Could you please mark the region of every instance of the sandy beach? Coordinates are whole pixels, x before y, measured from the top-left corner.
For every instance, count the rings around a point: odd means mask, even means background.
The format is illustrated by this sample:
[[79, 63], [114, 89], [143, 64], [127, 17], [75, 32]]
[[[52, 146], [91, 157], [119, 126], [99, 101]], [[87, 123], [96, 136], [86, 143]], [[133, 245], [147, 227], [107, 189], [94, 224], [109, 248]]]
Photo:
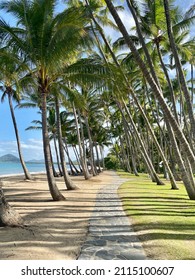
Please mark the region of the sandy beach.
[[0, 228], [0, 260], [45, 260], [75, 260], [79, 254], [82, 245], [86, 237], [88, 226], [88, 222], [95, 203], [96, 196], [100, 188], [107, 183], [111, 183], [113, 179], [108, 170], [86, 182], [81, 176], [71, 178], [79, 188], [79, 190], [71, 191], [67, 191], [62, 178], [57, 178], [56, 180], [59, 188], [67, 200], [60, 202], [56, 202], [52, 201], [48, 188], [45, 174], [33, 174], [33, 181], [24, 181], [23, 176], [14, 176], [1, 178], [3, 183], [3, 188], [8, 202], [20, 213], [24, 220], [26, 226], [23, 228]]

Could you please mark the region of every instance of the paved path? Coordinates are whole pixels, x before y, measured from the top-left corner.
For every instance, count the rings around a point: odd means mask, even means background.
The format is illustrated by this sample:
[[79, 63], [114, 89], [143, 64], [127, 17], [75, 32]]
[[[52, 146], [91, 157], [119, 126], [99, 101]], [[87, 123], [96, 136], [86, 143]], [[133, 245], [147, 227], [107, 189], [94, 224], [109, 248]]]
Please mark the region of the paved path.
[[146, 259], [144, 251], [137, 237], [135, 232], [133, 230], [129, 218], [125, 214], [122, 208], [122, 204], [118, 196], [117, 191], [119, 186], [127, 180], [121, 178], [113, 172], [110, 176], [113, 176], [113, 183], [109, 185], [102, 187], [101, 190], [97, 196], [96, 205], [92, 214], [89, 225], [89, 232], [86, 240], [81, 249], [81, 253], [77, 260], [142, 260]]

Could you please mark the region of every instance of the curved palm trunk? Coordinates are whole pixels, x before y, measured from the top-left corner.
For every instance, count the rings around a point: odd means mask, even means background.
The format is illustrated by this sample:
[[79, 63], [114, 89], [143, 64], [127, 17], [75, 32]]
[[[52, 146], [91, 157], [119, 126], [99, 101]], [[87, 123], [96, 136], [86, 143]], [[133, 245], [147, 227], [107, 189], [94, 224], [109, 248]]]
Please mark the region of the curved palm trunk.
[[151, 60], [149, 52], [147, 48], [143, 37], [142, 34], [139, 22], [137, 18], [137, 16], [132, 3], [132, 0], [126, 0], [127, 5], [134, 19], [136, 26], [136, 30], [140, 41], [146, 57], [147, 59], [148, 64], [152, 74], [152, 76], [154, 79], [157, 85], [159, 85], [159, 83], [158, 78], [154, 69], [154, 66], [152, 60]]
[[119, 138], [121, 150], [122, 153], [121, 153], [123, 165], [125, 171], [131, 173], [131, 167], [130, 165], [128, 156], [125, 150], [124, 143], [124, 138], [123, 140], [121, 136], [119, 133]]
[[51, 148], [51, 146], [49, 143], [49, 148], [50, 152], [51, 162], [53, 174], [54, 177], [58, 177], [58, 174], [55, 169], [53, 159]]
[[91, 164], [91, 169], [93, 176], [96, 176], [97, 174], [95, 163], [94, 158], [93, 147], [93, 143], [91, 135], [91, 133], [89, 124], [88, 117], [84, 116], [86, 117], [84, 117], [85, 123], [87, 130], [89, 141], [90, 156]]
[[[130, 90], [130, 92], [136, 104], [144, 119], [152, 137], [157, 148], [162, 158], [170, 177], [171, 183], [173, 189], [178, 189], [174, 176], [170, 168], [166, 158], [158, 142], [151, 126], [145, 113], [136, 96], [127, 79], [121, 68], [115, 55], [109, 45], [103, 33], [101, 32], [102, 37], [109, 50], [116, 65], [119, 67], [124, 78], [126, 83]], [[137, 31], [143, 47], [153, 76], [157, 84], [158, 84], [158, 79], [154, 70], [154, 69], [149, 53], [147, 49], [142, 35], [141, 32], [139, 24], [133, 9], [129, 0], [127, 0], [127, 4], [133, 16], [136, 23]], [[123, 100], [123, 102], [125, 106], [125, 110], [128, 111], [128, 109], [125, 102]]]
[[74, 164], [70, 157], [70, 153], [69, 152], [67, 143], [65, 137], [63, 138], [64, 144], [64, 150], [67, 156], [71, 170], [72, 174], [74, 174], [74, 175], [79, 173], [79, 171]]
[[100, 147], [101, 161], [103, 170], [105, 170], [105, 166], [104, 153], [104, 148], [101, 144], [99, 147]]
[[62, 170], [61, 169], [59, 157], [58, 152], [56, 140], [56, 136], [54, 132], [54, 139], [53, 137], [54, 141], [54, 145], [56, 156], [57, 163], [59, 171], [60, 176], [63, 176]]
[[100, 159], [99, 155], [97, 142], [94, 143], [95, 147], [97, 161], [98, 171], [100, 173], [101, 172]]
[[64, 145], [63, 144], [64, 151], [66, 155], [68, 160], [68, 164], [70, 168], [70, 175], [75, 175], [75, 170], [74, 172], [72, 162], [69, 155], [69, 153], [68, 148], [65, 137], [63, 137], [63, 141]]
[[173, 107], [173, 111], [176, 119], [179, 124], [178, 114], [177, 113], [175, 97], [173, 88], [171, 80], [170, 80], [168, 72], [163, 60], [160, 48], [159, 43], [156, 43], [156, 47], [157, 47], [158, 54], [162, 68], [164, 72], [169, 88], [171, 96], [171, 99]]
[[25, 179], [31, 180], [32, 178], [28, 170], [24, 161], [21, 149], [21, 147], [19, 135], [16, 121], [13, 107], [11, 94], [8, 94], [8, 97], [10, 109], [13, 123], [16, 137], [17, 144], [19, 157], [25, 176]]
[[63, 147], [62, 134], [61, 125], [60, 114], [59, 101], [57, 97], [55, 99], [56, 112], [57, 122], [57, 132], [58, 137], [59, 149], [60, 156], [62, 169], [64, 175], [64, 179], [66, 186], [68, 190], [74, 190], [79, 188], [73, 183], [73, 182], [70, 178], [67, 170], [64, 153]]
[[65, 200], [64, 196], [61, 194], [56, 184], [54, 177], [52, 173], [52, 167], [50, 153], [49, 137], [48, 132], [47, 123], [47, 119], [46, 94], [47, 93], [43, 92], [41, 94], [41, 100], [42, 120], [42, 130], [43, 142], [43, 146], [45, 162], [47, 178], [50, 192], [52, 197], [54, 201], [58, 201]]
[[86, 160], [84, 157], [84, 153], [82, 147], [80, 134], [78, 121], [76, 112], [76, 108], [75, 108], [74, 104], [72, 104], [73, 110], [75, 121], [77, 134], [78, 144], [79, 149], [80, 157], [81, 160], [80, 160], [84, 176], [86, 180], [90, 179], [91, 175], [90, 175], [87, 167]]
[[192, 108], [194, 104], [194, 68], [192, 62], [191, 65], [191, 98]]
[[158, 86], [154, 80], [151, 76], [149, 71], [148, 70], [146, 65], [143, 61], [128, 33], [117, 12], [116, 12], [115, 8], [110, 0], [104, 0], [106, 3], [108, 8], [114, 19], [128, 46], [131, 51], [143, 74], [149, 84], [159, 103], [163, 111], [164, 115], [166, 115], [168, 119], [168, 120], [172, 127], [177, 138], [180, 142], [180, 145], [182, 150], [188, 157], [193, 167], [194, 169], [195, 167], [195, 156], [193, 152], [190, 147], [190, 146], [183, 133], [174, 117], [169, 108], [163, 96], [161, 91]]
[[[152, 128], [145, 113], [142, 109], [136, 97], [135, 98], [136, 102], [139, 107], [139, 109], [141, 112], [143, 117], [146, 122], [148, 129], [152, 137], [159, 152], [161, 157], [170, 177], [171, 185], [172, 185], [172, 189], [178, 189], [178, 187], [175, 180], [174, 176], [170, 168], [166, 158], [160, 146]], [[129, 117], [130, 114], [125, 102], [124, 103], [124, 99], [123, 102], [125, 109]]]
[[77, 150], [76, 145], [72, 145], [73, 150], [75, 155], [76, 160], [81, 173], [83, 172], [81, 164], [81, 160], [79, 158], [79, 154]]
[[[126, 77], [121, 68], [116, 57], [111, 48], [102, 30], [102, 29], [95, 19], [95, 16], [94, 18], [93, 14], [91, 10], [91, 15], [93, 20], [99, 31], [101, 36], [109, 51], [115, 63], [119, 68], [124, 78], [128, 88], [130, 89], [131, 94], [137, 105], [141, 113], [145, 120], [149, 130], [160, 154], [161, 154], [163, 161], [169, 173], [172, 186], [173, 189], [178, 189], [172, 172], [165, 157], [159, 144], [157, 140], [150, 124], [147, 117], [138, 100]], [[148, 58], [148, 62], [150, 65], [150, 67], [156, 82], [158, 85], [158, 80], [156, 75], [154, 69], [151, 59], [149, 58], [149, 54], [146, 47], [144, 42], [142, 42], [142, 44], [145, 50], [147, 58]], [[104, 55], [100, 45], [99, 42], [98, 43], [100, 49], [107, 64], [107, 62], [106, 58]], [[140, 33], [139, 26], [138, 24], [138, 31], [142, 41], [142, 39], [143, 39]], [[127, 1], [127, 4], [130, 5], [129, 1]], [[134, 170], [136, 170], [135, 166], [134, 166]], [[97, 41], [99, 40], [96, 38]], [[133, 164], [134, 165], [134, 161]]]
[[2, 187], [0, 185], [0, 227], [7, 226], [13, 226], [11, 227], [21, 226], [23, 225], [23, 221], [21, 217], [17, 211], [8, 204], [10, 203], [7, 202], [5, 197], [3, 191]]
[[195, 184], [194, 180], [193, 175], [189, 174], [189, 173], [188, 169], [184, 163], [179, 150], [176, 139], [175, 138], [173, 132], [171, 132], [172, 129], [168, 122], [167, 123], [167, 128], [169, 132], [169, 136], [174, 149], [175, 155], [182, 177], [182, 179], [189, 197], [190, 199], [195, 200]]
[[167, 0], [164, 0], [164, 6], [166, 19], [168, 36], [175, 62], [175, 65], [177, 69], [180, 82], [181, 86], [181, 88], [184, 94], [190, 120], [191, 128], [194, 138], [195, 136], [195, 120], [192, 106], [191, 99], [186, 82], [180, 59], [178, 55], [177, 49], [174, 38], [172, 28], [170, 13], [169, 8], [169, 4]]
[[[150, 172], [152, 176], [152, 180], [156, 182], [158, 186], [159, 185], [164, 185], [164, 184], [160, 179], [157, 174], [151, 161], [149, 157], [144, 144], [140, 136], [136, 126], [134, 122], [130, 113], [128, 111], [128, 116], [131, 124], [134, 130], [136, 136], [138, 140], [141, 147], [142, 152], [144, 156], [144, 159], [148, 169]], [[126, 121], [123, 111], [119, 102], [116, 102], [119, 109], [124, 118], [124, 121]]]
[[130, 151], [131, 155], [131, 161], [133, 169], [133, 172], [135, 176], [139, 176], [136, 166], [134, 157], [133, 152], [131, 147], [130, 138], [128, 131], [128, 129], [126, 121], [124, 118], [124, 116], [122, 116], [123, 120], [123, 123], [125, 134], [127, 145]]
[[[89, 171], [88, 166], [88, 161], [86, 151], [86, 147], [84, 133], [83, 125], [80, 111], [78, 108], [78, 117], [80, 125], [81, 137], [81, 141], [83, 153], [83, 158], [85, 163], [86, 169], [87, 167], [87, 172], [89, 172]], [[90, 174], [91, 177], [91, 174], [89, 173]]]

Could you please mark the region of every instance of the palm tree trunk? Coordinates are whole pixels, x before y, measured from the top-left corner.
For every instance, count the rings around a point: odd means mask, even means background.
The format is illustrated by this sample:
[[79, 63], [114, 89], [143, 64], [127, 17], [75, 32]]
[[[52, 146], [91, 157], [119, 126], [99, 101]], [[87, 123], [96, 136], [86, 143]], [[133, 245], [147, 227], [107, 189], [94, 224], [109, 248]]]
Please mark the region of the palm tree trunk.
[[193, 176], [189, 176], [188, 170], [187, 169], [184, 163], [179, 150], [176, 139], [175, 140], [174, 133], [170, 131], [173, 130], [167, 121], [167, 128], [169, 132], [169, 136], [175, 153], [174, 154], [180, 170], [182, 177], [183, 182], [187, 192], [190, 199], [195, 200], [195, 185]]
[[164, 72], [169, 88], [171, 99], [173, 107], [173, 111], [176, 119], [179, 124], [178, 114], [177, 113], [175, 97], [173, 88], [171, 80], [170, 80], [168, 72], [163, 60], [160, 48], [159, 43], [156, 43], [156, 47], [157, 47], [158, 54], [162, 68]]
[[101, 172], [100, 159], [99, 155], [97, 142], [94, 143], [94, 144], [96, 152], [97, 163], [98, 169], [99, 174]]
[[85, 178], [85, 180], [86, 180], [90, 179], [91, 175], [89, 173], [86, 162], [86, 158], [84, 157], [84, 153], [81, 142], [81, 138], [79, 129], [79, 125], [77, 117], [76, 110], [74, 103], [72, 104], [74, 116], [76, 127], [78, 143], [79, 150], [80, 156], [80, 160], [83, 172], [83, 174]]
[[[152, 174], [152, 178], [154, 178], [154, 179], [158, 186], [159, 185], [164, 185], [164, 184], [159, 178], [149, 157], [144, 144], [140, 136], [136, 126], [132, 118], [132, 117], [128, 111], [128, 115], [129, 119], [134, 131], [137, 138], [141, 147], [142, 152], [144, 156], [144, 159], [148, 169], [149, 169], [151, 174]], [[122, 115], [124, 116], [124, 115], [123, 111], [119, 102], [116, 102], [119, 109]], [[126, 122], [125, 116], [124, 119]]]
[[164, 6], [166, 19], [167, 29], [169, 40], [171, 47], [172, 52], [174, 57], [175, 63], [176, 68], [177, 68], [179, 79], [183, 93], [184, 93], [186, 103], [188, 110], [188, 114], [190, 119], [191, 129], [193, 135], [195, 138], [195, 120], [192, 106], [191, 99], [186, 82], [180, 59], [178, 55], [177, 49], [174, 38], [172, 28], [170, 13], [169, 8], [169, 4], [167, 0], [164, 0]]
[[0, 185], [0, 227], [9, 226], [14, 227], [21, 226], [23, 225], [23, 221], [19, 213], [13, 208], [12, 208], [6, 200], [6, 199], [4, 195], [2, 187]]
[[75, 176], [76, 172], [78, 175], [79, 171], [76, 167], [71, 159], [70, 154], [69, 152], [67, 143], [65, 137], [63, 138], [64, 144], [64, 149], [66, 154], [68, 158], [69, 163], [71, 170], [71, 171]]
[[193, 109], [194, 101], [194, 70], [192, 62], [191, 65], [191, 99], [192, 107]]
[[70, 168], [70, 173], [71, 175], [75, 175], [75, 171], [73, 170], [73, 166], [70, 158], [68, 148], [65, 137], [63, 137], [64, 146], [63, 146], [66, 156], [67, 154], [68, 164]]
[[56, 140], [56, 136], [54, 132], [53, 138], [54, 140], [54, 144], [56, 156], [57, 163], [60, 175], [61, 176], [63, 176], [62, 170], [61, 169], [59, 157], [58, 152]]
[[93, 152], [93, 143], [91, 135], [90, 127], [89, 125], [88, 118], [86, 115], [84, 118], [86, 127], [87, 129], [88, 136], [89, 142], [90, 155], [91, 165], [91, 170], [94, 177], [95, 175], [96, 177], [97, 173], [95, 169], [94, 153]]
[[46, 170], [47, 178], [50, 192], [53, 199], [55, 201], [65, 200], [64, 196], [61, 194], [56, 184], [54, 177], [52, 173], [52, 167], [50, 153], [49, 142], [49, 138], [47, 124], [47, 110], [46, 93], [44, 92], [42, 92], [41, 96], [41, 100], [42, 120], [42, 128], [43, 146], [44, 154]]
[[134, 154], [133, 156], [130, 140], [130, 136], [129, 136], [127, 124], [124, 118], [124, 116], [122, 116], [123, 122], [123, 124], [125, 135], [127, 146], [129, 148], [131, 155], [131, 159], [133, 170], [133, 172], [135, 176], [139, 176], [138, 172], [137, 171], [136, 164], [135, 166]]
[[78, 157], [80, 157], [76, 147], [76, 145], [72, 145], [72, 146], [74, 152], [78, 167], [79, 167], [81, 174], [83, 172], [81, 163], [81, 159]]
[[[142, 109], [136, 97], [135, 98], [136, 102], [139, 107], [139, 109], [141, 112], [143, 117], [146, 122], [147, 127], [154, 141], [159, 153], [162, 158], [164, 164], [169, 174], [172, 187], [172, 189], [178, 189], [174, 176], [170, 168], [166, 158], [160, 146], [152, 128], [145, 113]], [[126, 104], [124, 100], [123, 99], [123, 103], [126, 111], [129, 117], [130, 114]]]
[[105, 166], [104, 153], [104, 149], [102, 145], [100, 145], [99, 148], [100, 148], [101, 160], [101, 165], [103, 169], [104, 170], [105, 170]]
[[78, 189], [78, 188], [69, 177], [66, 165], [64, 153], [63, 147], [62, 134], [61, 125], [60, 114], [59, 101], [57, 96], [55, 99], [56, 112], [57, 122], [57, 133], [58, 137], [59, 149], [60, 156], [62, 169], [64, 177], [64, 179], [66, 186], [68, 190], [73, 190]]
[[131, 51], [143, 74], [145, 78], [148, 82], [160, 105], [163, 111], [164, 115], [166, 115], [170, 124], [175, 132], [176, 136], [180, 142], [181, 148], [183, 152], [187, 155], [193, 167], [194, 169], [195, 167], [195, 156], [193, 152], [190, 147], [190, 146], [183, 133], [174, 117], [169, 108], [163, 96], [161, 91], [158, 86], [154, 80], [151, 76], [148, 70], [146, 65], [143, 61], [133, 42], [129, 36], [129, 35], [125, 27], [117, 13], [115, 8], [110, 0], [104, 0], [106, 3], [108, 8], [114, 19], [128, 46]]
[[53, 174], [54, 177], [58, 177], [58, 174], [55, 169], [53, 159], [51, 148], [51, 145], [49, 144], [50, 155], [51, 159], [52, 168]]
[[[149, 122], [147, 117], [142, 108], [135, 94], [128, 81], [119, 64], [117, 59], [110, 46], [101, 28], [95, 19], [92, 12], [91, 11], [91, 15], [93, 20], [96, 25], [97, 26], [102, 38], [108, 49], [115, 63], [119, 68], [120, 69], [123, 76], [127, 85], [130, 90], [131, 94], [137, 105], [146, 123], [154, 141], [155, 141], [155, 144], [163, 159], [163, 161], [169, 173], [171, 181], [172, 187], [172, 188], [177, 189], [178, 189], [173, 175], [167, 161], [157, 140]], [[156, 83], [158, 83], [158, 80], [156, 76], [155, 71], [153, 71], [153, 65], [151, 61], [151, 59], [149, 59], [149, 54], [146, 48], [146, 54], [148, 58], [148, 62], [151, 64], [150, 66], [153, 72], [153, 75], [155, 79]], [[107, 61], [104, 55], [103, 56], [107, 63]], [[145, 46], [145, 45], [142, 41], [144, 48]], [[138, 30], [139, 32], [140, 34], [140, 30]], [[99, 44], [99, 48], [101, 48], [100, 46]], [[103, 53], [102, 49], [101, 52]], [[142, 35], [141, 38], [142, 40]]]
[[21, 147], [19, 135], [16, 121], [13, 107], [11, 94], [8, 94], [8, 97], [10, 109], [12, 120], [14, 127], [14, 129], [16, 137], [17, 144], [19, 157], [25, 176], [25, 179], [29, 180], [33, 179], [32, 178], [28, 170], [24, 161], [21, 149]]
[[137, 33], [143, 49], [148, 63], [150, 69], [153, 77], [157, 85], [159, 84], [159, 82], [156, 73], [154, 69], [154, 66], [150, 57], [150, 55], [145, 43], [144, 38], [143, 38], [139, 22], [137, 18], [137, 16], [132, 3], [132, 0], [126, 0], [127, 5], [134, 19], [136, 26]]

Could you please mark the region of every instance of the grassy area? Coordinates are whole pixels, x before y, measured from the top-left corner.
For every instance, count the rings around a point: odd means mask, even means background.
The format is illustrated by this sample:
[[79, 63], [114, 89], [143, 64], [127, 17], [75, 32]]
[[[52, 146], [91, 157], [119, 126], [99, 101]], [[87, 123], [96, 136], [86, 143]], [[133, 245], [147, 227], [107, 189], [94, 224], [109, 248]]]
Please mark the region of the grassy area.
[[118, 172], [119, 175], [130, 179], [119, 188], [119, 194], [122, 200], [125, 211], [130, 218], [135, 230], [138, 234], [148, 257], [152, 259], [180, 259], [187, 260], [191, 259], [195, 260], [195, 201], [189, 200], [184, 187], [181, 182], [178, 184], [181, 190], [171, 190], [170, 184], [166, 182], [166, 186], [158, 186], [149, 179], [147, 175], [141, 175], [139, 177], [123, 172]]

